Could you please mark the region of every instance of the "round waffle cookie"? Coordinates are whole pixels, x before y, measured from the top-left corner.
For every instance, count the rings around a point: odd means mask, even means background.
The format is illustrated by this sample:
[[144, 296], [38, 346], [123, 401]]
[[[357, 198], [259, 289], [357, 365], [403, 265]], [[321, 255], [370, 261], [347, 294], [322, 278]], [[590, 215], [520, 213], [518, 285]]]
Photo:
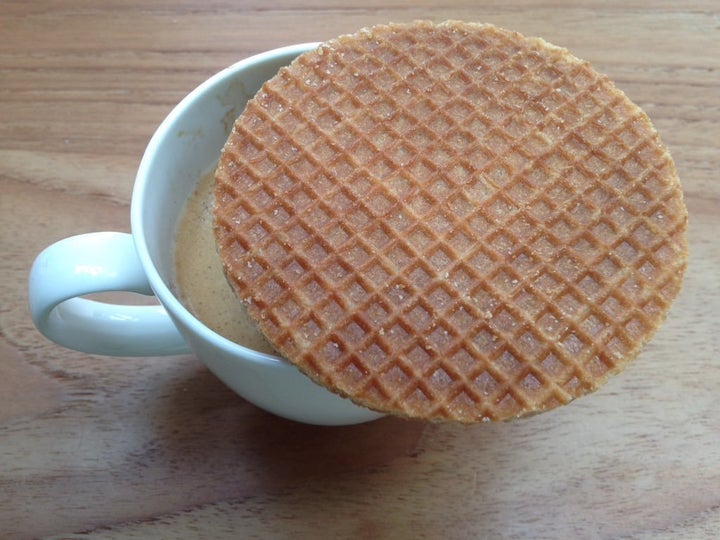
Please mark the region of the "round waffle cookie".
[[457, 22], [380, 25], [334, 39], [300, 56], [264, 85], [237, 120], [222, 153], [216, 175], [215, 235], [228, 279], [269, 341], [291, 362], [317, 382], [367, 408], [409, 417], [467, 422], [509, 419], [554, 408], [594, 389], [627, 365], [659, 326], [680, 288], [687, 258], [686, 211], [674, 164], [646, 115], [604, 76], [562, 48], [489, 25]]

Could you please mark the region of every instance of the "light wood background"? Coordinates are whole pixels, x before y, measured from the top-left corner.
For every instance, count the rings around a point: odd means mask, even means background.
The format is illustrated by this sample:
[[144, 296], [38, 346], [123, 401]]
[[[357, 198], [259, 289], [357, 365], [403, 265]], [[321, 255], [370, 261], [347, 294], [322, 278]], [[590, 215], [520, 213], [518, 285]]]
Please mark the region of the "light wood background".
[[[1, 0], [0, 13], [0, 538], [104, 539], [114, 538], [717, 538], [720, 530], [720, 71], [720, 4], [717, 0], [673, 1], [367, 0], [355, 8], [340, 0], [20, 1]], [[546, 415], [509, 424], [462, 427], [385, 419], [357, 427], [313, 428], [272, 417], [236, 397], [191, 356], [135, 359], [95, 357], [66, 350], [43, 339], [31, 324], [26, 305], [26, 276], [34, 256], [46, 245], [77, 232], [129, 229], [129, 202], [135, 170], [150, 135], [175, 103], [205, 78], [236, 60], [277, 46], [326, 39], [375, 23], [420, 18], [478, 20], [541, 36], [594, 63], [649, 113], [676, 159], [690, 214], [690, 263], [684, 288], [661, 331], [633, 365], [595, 394]]]

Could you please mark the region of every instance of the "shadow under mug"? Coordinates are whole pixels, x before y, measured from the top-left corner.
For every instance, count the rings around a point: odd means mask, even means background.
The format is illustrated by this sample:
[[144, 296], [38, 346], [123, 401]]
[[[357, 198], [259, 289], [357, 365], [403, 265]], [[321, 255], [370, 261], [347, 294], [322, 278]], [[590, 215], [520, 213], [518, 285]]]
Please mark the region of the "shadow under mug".
[[[202, 176], [216, 161], [235, 119], [264, 82], [301, 53], [317, 46], [311, 43], [279, 48], [245, 59], [216, 74], [194, 90], [170, 112], [150, 140], [138, 169], [131, 202], [131, 233], [100, 232], [66, 238], [48, 247], [35, 260], [29, 276], [29, 306], [34, 325], [49, 339], [68, 348], [94, 354], [120, 356], [158, 356], [194, 352], [214, 374], [239, 395], [261, 408], [288, 419], [319, 425], [344, 425], [364, 422], [379, 418], [381, 414], [358, 406], [313, 382], [284, 359], [252, 350], [223, 338], [196, 319], [171, 292], [174, 261], [173, 248], [177, 222], [188, 198]], [[159, 305], [137, 306], [100, 303], [81, 296], [105, 291], [130, 291], [158, 297]]]

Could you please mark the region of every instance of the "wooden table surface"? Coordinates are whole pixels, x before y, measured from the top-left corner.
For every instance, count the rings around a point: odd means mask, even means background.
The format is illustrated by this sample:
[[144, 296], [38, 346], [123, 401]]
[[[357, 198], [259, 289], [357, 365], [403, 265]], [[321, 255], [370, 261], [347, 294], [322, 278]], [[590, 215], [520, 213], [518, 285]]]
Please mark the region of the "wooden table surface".
[[[544, 2], [501, 0], [367, 0], [358, 8], [337, 0], [25, 1], [0, 1], [0, 538], [661, 538], [717, 538], [720, 530], [720, 119], [720, 4], [715, 0], [695, 1], [585, 0]], [[386, 419], [355, 427], [321, 428], [297, 424], [265, 414], [233, 394], [193, 356], [162, 358], [102, 358], [70, 351], [46, 341], [33, 327], [27, 309], [27, 273], [36, 254], [45, 246], [68, 235], [99, 230], [129, 230], [129, 202], [135, 171], [149, 137], [172, 106], [201, 81], [235, 60], [278, 46], [326, 39], [375, 23], [421, 18], [487, 21], [563, 45], [607, 74], [650, 115], [677, 162], [690, 214], [690, 262], [684, 287], [664, 326], [634, 364], [596, 393], [561, 409], [523, 421], [466, 427]]]

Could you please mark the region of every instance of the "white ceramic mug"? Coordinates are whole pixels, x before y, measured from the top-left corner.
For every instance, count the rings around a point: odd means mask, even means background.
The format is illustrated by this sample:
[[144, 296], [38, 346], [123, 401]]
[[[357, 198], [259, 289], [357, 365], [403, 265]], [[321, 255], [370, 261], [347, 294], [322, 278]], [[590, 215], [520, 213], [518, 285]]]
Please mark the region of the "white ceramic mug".
[[[355, 424], [378, 418], [380, 414], [360, 407], [316, 384], [283, 359], [255, 351], [221, 337], [197, 320], [172, 293], [169, 284], [173, 274], [173, 249], [176, 226], [186, 201], [203, 173], [216, 162], [234, 120], [263, 83], [299, 54], [313, 48], [317, 44], [302, 44], [269, 51], [239, 62], [212, 77], [189, 94], [165, 119], [149, 142], [138, 170], [131, 202], [131, 234], [103, 232], [71, 237], [50, 246], [39, 255], [33, 265], [29, 281], [29, 305], [34, 324], [48, 338], [66, 347], [89, 353], [120, 356], [154, 356], [186, 353], [191, 350], [223, 381], [239, 395], [267, 411], [297, 421], [325, 425]], [[137, 306], [106, 304], [80, 297], [93, 293], [120, 290], [156, 295], [160, 304], [156, 306]]]

